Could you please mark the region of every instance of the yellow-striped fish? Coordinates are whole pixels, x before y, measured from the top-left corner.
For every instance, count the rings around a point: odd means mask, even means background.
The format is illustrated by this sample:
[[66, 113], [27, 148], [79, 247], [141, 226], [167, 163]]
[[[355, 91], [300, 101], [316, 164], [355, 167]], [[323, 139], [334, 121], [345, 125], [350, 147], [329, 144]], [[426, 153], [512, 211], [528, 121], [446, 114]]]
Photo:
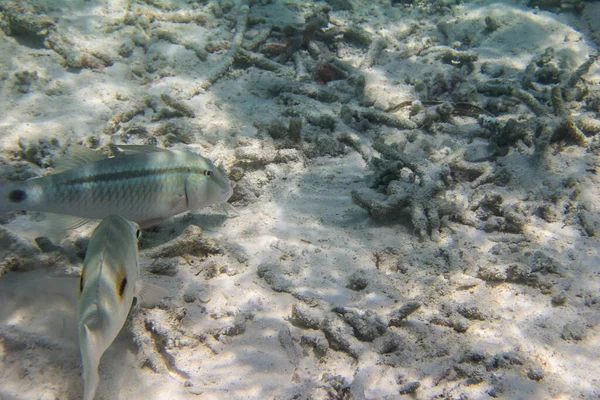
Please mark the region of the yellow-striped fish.
[[101, 357], [114, 340], [124, 324], [135, 296], [140, 301], [156, 301], [167, 295], [165, 290], [152, 285], [141, 283], [140, 276], [137, 241], [140, 235], [139, 225], [116, 215], [111, 215], [101, 221], [93, 233], [86, 254], [79, 284], [78, 319], [79, 343], [83, 366], [84, 382], [84, 400], [90, 400], [94, 398], [99, 382], [98, 368]]
[[64, 228], [80, 226], [87, 219], [101, 219], [116, 213], [144, 227], [151, 226], [180, 213], [227, 201], [233, 192], [230, 183], [209, 159], [192, 152], [175, 150], [167, 150], [149, 146], [118, 146], [126, 154], [111, 158], [81, 146], [73, 146], [70, 154], [58, 162], [54, 174], [21, 182], [5, 182], [0, 184], [0, 213], [12, 211], [34, 211], [69, 215], [82, 218]]

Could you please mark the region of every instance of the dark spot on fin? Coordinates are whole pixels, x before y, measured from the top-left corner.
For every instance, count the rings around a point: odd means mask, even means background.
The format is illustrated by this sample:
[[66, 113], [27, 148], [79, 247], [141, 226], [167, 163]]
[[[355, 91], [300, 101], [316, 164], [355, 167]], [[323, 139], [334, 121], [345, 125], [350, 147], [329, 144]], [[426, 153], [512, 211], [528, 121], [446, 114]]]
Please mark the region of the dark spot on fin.
[[27, 199], [27, 194], [25, 191], [18, 189], [17, 189], [10, 191], [8, 197], [9, 201], [15, 203], [19, 203]]
[[124, 277], [121, 282], [119, 289], [119, 297], [123, 298], [123, 294], [127, 283], [127, 279], [128, 278]]
[[119, 270], [117, 276], [116, 284], [118, 285], [117, 287], [119, 299], [122, 301], [123, 300], [123, 296], [126, 288], [127, 283], [127, 279], [124, 266], [122, 263], [119, 267]]

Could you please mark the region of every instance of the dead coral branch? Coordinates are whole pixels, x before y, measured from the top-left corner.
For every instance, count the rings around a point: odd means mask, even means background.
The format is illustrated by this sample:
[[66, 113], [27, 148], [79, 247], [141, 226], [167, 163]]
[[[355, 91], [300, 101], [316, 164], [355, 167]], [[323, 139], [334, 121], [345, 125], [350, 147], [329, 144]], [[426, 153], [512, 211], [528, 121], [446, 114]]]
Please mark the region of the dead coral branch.
[[233, 63], [242, 46], [244, 35], [246, 31], [249, 12], [249, 7], [245, 4], [240, 7], [237, 18], [236, 25], [236, 32], [234, 36], [230, 47], [227, 53], [212, 70], [208, 72], [204, 78], [195, 87], [189, 97], [194, 97], [202, 91], [207, 89], [222, 76], [226, 73]]

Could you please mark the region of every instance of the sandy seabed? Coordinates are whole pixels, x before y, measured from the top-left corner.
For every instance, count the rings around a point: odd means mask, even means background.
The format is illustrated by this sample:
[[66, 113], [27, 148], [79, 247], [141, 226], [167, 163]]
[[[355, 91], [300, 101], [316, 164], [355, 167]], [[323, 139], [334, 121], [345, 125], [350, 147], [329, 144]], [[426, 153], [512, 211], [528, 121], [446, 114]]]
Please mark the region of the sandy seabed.
[[[48, 173], [73, 143], [101, 150], [112, 144], [148, 144], [199, 151], [221, 164], [236, 187], [231, 201], [240, 216], [228, 215], [218, 207], [177, 217], [145, 231], [139, 245], [144, 279], [168, 289], [170, 294], [158, 307], [134, 312], [101, 361], [98, 399], [365, 399], [600, 398], [600, 257], [599, 250], [600, 86], [600, 2], [557, 1], [421, 1], [265, 1], [76, 1], [6, 0], [0, 6], [0, 180], [21, 180]], [[93, 224], [71, 232], [59, 244], [32, 240], [44, 220], [38, 215], [4, 214], [0, 218], [0, 399], [76, 399], [83, 391], [75, 316], [77, 280]]]

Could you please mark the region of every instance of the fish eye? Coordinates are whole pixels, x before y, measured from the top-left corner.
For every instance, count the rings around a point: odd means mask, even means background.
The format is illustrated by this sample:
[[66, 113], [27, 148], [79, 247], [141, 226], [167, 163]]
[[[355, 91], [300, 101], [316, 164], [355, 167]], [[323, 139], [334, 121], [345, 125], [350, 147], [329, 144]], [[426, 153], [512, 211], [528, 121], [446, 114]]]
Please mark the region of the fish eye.
[[204, 173], [205, 176], [211, 176], [212, 172], [209, 170], [205, 170]]
[[136, 239], [140, 240], [139, 239], [141, 238], [141, 231], [142, 230], [138, 229], [136, 231]]

